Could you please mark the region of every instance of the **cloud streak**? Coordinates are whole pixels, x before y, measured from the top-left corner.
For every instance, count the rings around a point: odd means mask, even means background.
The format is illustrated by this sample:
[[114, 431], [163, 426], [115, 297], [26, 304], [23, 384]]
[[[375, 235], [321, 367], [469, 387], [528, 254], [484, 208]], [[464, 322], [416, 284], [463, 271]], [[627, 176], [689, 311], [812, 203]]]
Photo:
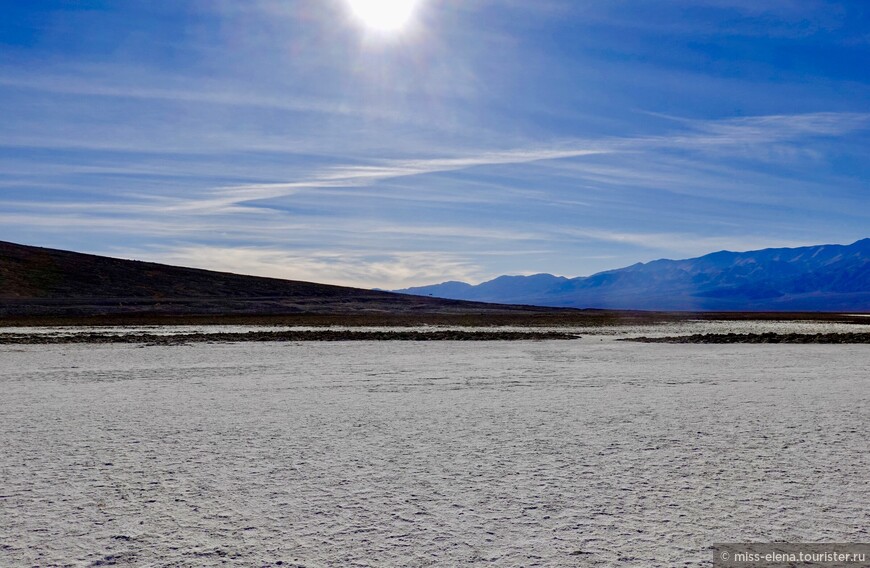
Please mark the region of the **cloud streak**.
[[[472, 168], [494, 166], [510, 166], [622, 153], [647, 153], [665, 150], [679, 150], [689, 152], [715, 152], [732, 154], [738, 151], [759, 159], [771, 153], [769, 146], [811, 137], [834, 137], [870, 128], [870, 113], [812, 113], [799, 115], [776, 115], [712, 121], [682, 120], [690, 131], [661, 136], [626, 138], [607, 138], [599, 140], [566, 141], [548, 148], [538, 147], [497, 152], [486, 152], [458, 157], [385, 160], [378, 164], [335, 166], [294, 181], [237, 185], [217, 189], [215, 198], [198, 204], [205, 209], [217, 208], [292, 195], [300, 191], [321, 188], [341, 188], [370, 186], [385, 181], [399, 178], [467, 170]], [[768, 146], [762, 153], [757, 150], [760, 146]], [[189, 208], [197, 208], [196, 204], [190, 203]]]
[[379, 254], [358, 254], [334, 251], [307, 251], [303, 254], [294, 254], [280, 249], [264, 248], [202, 246], [186, 246], [159, 250], [118, 250], [116, 254], [123, 257], [214, 270], [306, 281], [323, 282], [339, 285], [367, 288], [374, 282], [382, 283], [382, 288], [393, 289], [417, 285], [441, 279], [467, 280], [479, 278], [479, 269], [460, 256], [433, 251], [409, 252], [383, 252]]

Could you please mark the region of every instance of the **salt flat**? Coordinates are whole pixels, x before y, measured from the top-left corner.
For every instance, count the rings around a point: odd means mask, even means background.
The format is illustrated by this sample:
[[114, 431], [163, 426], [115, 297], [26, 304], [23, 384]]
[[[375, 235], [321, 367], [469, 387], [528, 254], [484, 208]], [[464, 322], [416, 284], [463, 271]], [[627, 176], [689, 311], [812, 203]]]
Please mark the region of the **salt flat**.
[[869, 541], [870, 348], [860, 345], [652, 345], [617, 342], [608, 337], [589, 336], [574, 342], [414, 343], [383, 342], [202, 344], [172, 347], [124, 345], [0, 346], [0, 566], [459, 566], [708, 566], [710, 544], [722, 541]]

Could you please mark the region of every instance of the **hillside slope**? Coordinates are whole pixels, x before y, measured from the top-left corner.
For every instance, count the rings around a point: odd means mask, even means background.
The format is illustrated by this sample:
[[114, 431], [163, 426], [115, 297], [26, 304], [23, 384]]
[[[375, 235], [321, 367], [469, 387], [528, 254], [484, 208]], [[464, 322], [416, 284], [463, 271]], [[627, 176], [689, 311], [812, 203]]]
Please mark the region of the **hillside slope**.
[[159, 314], [289, 314], [299, 313], [344, 314], [377, 312], [394, 313], [416, 313], [527, 312], [535, 309], [510, 306], [497, 306], [431, 298], [423, 298], [376, 291], [305, 282], [256, 277], [105, 257], [22, 245], [0, 241], [0, 316], [61, 315], [71, 316], [138, 313]]

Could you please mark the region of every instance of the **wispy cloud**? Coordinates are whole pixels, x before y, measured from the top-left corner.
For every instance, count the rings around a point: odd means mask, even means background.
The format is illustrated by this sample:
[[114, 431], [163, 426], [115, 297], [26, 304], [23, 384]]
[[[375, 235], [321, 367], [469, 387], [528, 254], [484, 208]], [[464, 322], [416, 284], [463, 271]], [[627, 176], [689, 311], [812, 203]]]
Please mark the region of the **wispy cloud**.
[[[681, 120], [688, 128], [674, 134], [625, 138], [607, 138], [596, 140], [564, 141], [547, 148], [535, 147], [505, 151], [476, 153], [458, 157], [385, 160], [375, 164], [334, 166], [293, 181], [229, 186], [217, 189], [212, 199], [186, 205], [191, 208], [216, 208], [291, 195], [300, 191], [321, 188], [341, 188], [370, 186], [389, 179], [465, 170], [478, 167], [515, 165], [573, 159], [605, 154], [646, 153], [672, 149], [694, 152], [744, 153], [757, 159], [778, 155], [771, 145], [821, 136], [839, 136], [870, 127], [870, 113], [812, 113], [799, 115], [776, 115], [711, 121]], [[625, 177], [631, 177], [635, 172], [627, 171]]]
[[360, 254], [332, 251], [308, 251], [304, 254], [294, 254], [281, 249], [237, 247], [197, 246], [186, 246], [159, 250], [118, 250], [115, 254], [123, 257], [214, 270], [306, 281], [325, 282], [333, 284], [367, 288], [377, 281], [382, 288], [395, 289], [424, 284], [443, 279], [472, 280], [479, 277], [479, 268], [460, 256], [431, 251], [414, 252], [385, 252], [378, 254]]
[[[331, 103], [316, 98], [263, 95], [259, 93], [231, 89], [224, 83], [208, 84], [207, 80], [200, 81], [197, 89], [179, 88], [157, 88], [130, 84], [114, 85], [92, 80], [84, 81], [78, 76], [42, 76], [20, 77], [0, 69], [0, 86], [61, 94], [130, 99], [146, 99], [172, 102], [237, 106], [284, 110], [294, 112], [313, 112], [329, 114], [352, 115], [362, 113], [364, 109], [352, 106], [344, 102]], [[396, 113], [388, 116], [399, 119], [400, 115]]]
[[774, 115], [732, 118], [721, 120], [698, 120], [676, 119], [698, 132], [698, 134], [666, 137], [665, 140], [680, 145], [684, 144], [724, 146], [749, 144], [753, 145], [800, 139], [807, 137], [830, 136], [840, 136], [870, 127], [870, 113], [840, 112], [819, 112], [813, 113], [786, 115]]
[[500, 152], [493, 152], [454, 158], [390, 160], [377, 165], [354, 165], [329, 168], [303, 180], [279, 183], [240, 185], [221, 188], [217, 193], [220, 197], [208, 202], [207, 207], [221, 206], [248, 201], [267, 199], [289, 195], [299, 190], [317, 188], [360, 187], [371, 185], [389, 179], [465, 170], [474, 167], [529, 163], [539, 161], [572, 158], [608, 152], [605, 148], [583, 148], [528, 149]]

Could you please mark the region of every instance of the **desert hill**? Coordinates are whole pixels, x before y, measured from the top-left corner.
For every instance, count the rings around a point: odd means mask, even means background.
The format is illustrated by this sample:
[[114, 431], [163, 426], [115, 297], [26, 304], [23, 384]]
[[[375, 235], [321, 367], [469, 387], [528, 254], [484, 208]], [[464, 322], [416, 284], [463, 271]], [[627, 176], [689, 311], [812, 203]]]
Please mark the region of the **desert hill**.
[[342, 314], [381, 313], [399, 314], [532, 313], [552, 310], [514, 306], [504, 306], [406, 295], [308, 282], [249, 276], [92, 255], [23, 245], [0, 241], [0, 316], [83, 316], [125, 314], [207, 315], [278, 314]]

